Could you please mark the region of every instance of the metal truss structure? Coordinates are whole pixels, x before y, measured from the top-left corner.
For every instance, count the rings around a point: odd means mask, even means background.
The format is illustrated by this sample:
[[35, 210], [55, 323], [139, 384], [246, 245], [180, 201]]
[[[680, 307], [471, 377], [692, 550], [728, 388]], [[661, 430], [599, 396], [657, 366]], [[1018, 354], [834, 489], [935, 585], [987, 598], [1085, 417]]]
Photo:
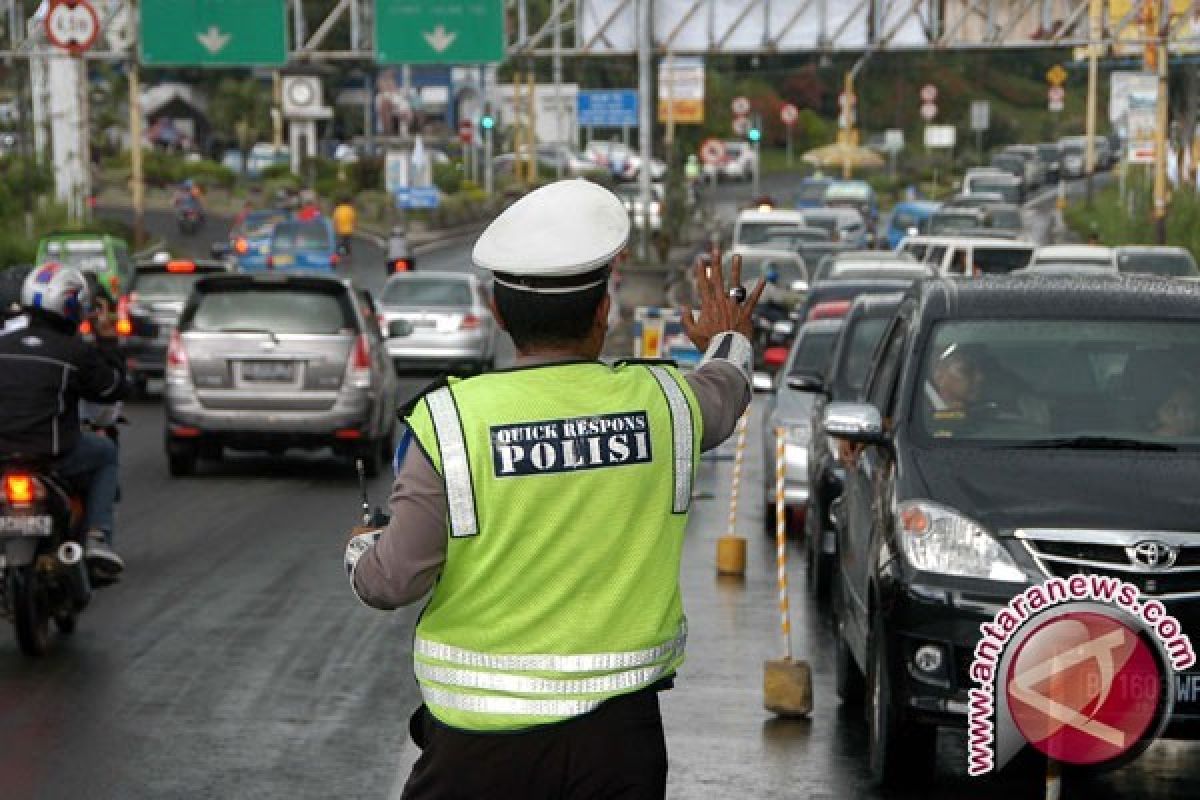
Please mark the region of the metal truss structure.
[[[525, 0], [499, 0], [510, 14], [508, 57], [552, 57], [627, 56], [636, 53], [639, 7], [650, 2], [655, 50], [679, 54], [840, 52], [1084, 47], [1089, 45], [1089, 0], [556, 0], [553, 12], [528, 32]], [[1165, 33], [1173, 52], [1200, 52], [1200, 0], [1096, 0], [1103, 10], [1095, 41], [1106, 53], [1125, 54]], [[289, 63], [374, 60], [373, 21], [376, 5], [388, 0], [330, 0], [330, 9], [317, 19], [307, 19], [301, 0], [287, 0], [290, 12]], [[46, 56], [40, 18], [45, 6], [37, 0], [0, 0], [0, 58], [25, 57], [37, 51]], [[128, 60], [136, 54], [134, 0], [92, 0], [101, 13], [103, 36], [86, 58], [96, 60]], [[1144, 31], [1142, 11], [1150, 5], [1170, 11], [1165, 32]], [[341, 27], [350, 46], [329, 47], [330, 33]]]

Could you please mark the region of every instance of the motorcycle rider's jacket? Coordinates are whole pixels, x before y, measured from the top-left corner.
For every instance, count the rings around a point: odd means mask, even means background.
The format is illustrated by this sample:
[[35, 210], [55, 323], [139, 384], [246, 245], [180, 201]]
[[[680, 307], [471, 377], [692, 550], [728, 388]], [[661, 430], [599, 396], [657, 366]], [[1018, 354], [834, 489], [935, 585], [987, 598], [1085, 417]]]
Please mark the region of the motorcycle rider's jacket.
[[94, 346], [80, 337], [74, 324], [55, 315], [32, 309], [4, 321], [0, 331], [0, 454], [20, 453], [27, 456], [56, 458], [70, 452], [80, 439], [79, 400], [108, 404], [124, 399], [128, 389], [121, 358], [114, 343], [98, 340]]
[[703, 430], [695, 394], [673, 366], [656, 363], [630, 363], [612, 367], [595, 361], [523, 368], [450, 383], [422, 398], [408, 419], [413, 435], [446, 483], [449, 531], [445, 565], [414, 633], [415, 672], [426, 704], [437, 720], [456, 728], [480, 732], [513, 731], [583, 715], [610, 698], [645, 689], [671, 677], [683, 660], [686, 632], [678, 579], [680, 559]]

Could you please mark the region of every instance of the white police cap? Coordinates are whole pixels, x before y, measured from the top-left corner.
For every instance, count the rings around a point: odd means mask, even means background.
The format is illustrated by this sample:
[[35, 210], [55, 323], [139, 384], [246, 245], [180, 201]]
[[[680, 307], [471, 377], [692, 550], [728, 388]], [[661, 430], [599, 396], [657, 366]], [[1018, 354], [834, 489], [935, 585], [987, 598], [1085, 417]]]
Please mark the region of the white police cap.
[[590, 288], [606, 281], [608, 264], [626, 247], [630, 231], [629, 216], [621, 201], [607, 189], [584, 179], [570, 179], [556, 182], [532, 192], [519, 200], [495, 219], [478, 239], [473, 251], [473, 261], [478, 267], [494, 272], [496, 283], [513, 289], [542, 293], [564, 293]]

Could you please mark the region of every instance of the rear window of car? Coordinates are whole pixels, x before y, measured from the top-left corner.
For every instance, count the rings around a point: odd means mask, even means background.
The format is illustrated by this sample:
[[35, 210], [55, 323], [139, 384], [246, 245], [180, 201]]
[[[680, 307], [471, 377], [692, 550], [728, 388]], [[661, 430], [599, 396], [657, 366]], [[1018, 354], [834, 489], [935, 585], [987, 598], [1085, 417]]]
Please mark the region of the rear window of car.
[[472, 299], [469, 285], [465, 281], [404, 280], [390, 282], [385, 288], [382, 301], [386, 305], [397, 305], [431, 307], [458, 307], [471, 305]]
[[304, 223], [290, 223], [277, 226], [272, 241], [272, 250], [284, 253], [302, 251], [325, 251], [330, 249], [331, 245], [328, 230], [322, 222], [308, 222]]
[[1032, 248], [989, 248], [985, 246], [976, 246], [973, 251], [974, 264], [983, 274], [1006, 274], [1028, 266], [1032, 259], [1033, 253]]
[[1022, 226], [1021, 216], [1019, 211], [1012, 209], [1004, 209], [987, 212], [991, 227], [1005, 229], [1020, 229]]
[[1118, 267], [1120, 272], [1127, 273], [1138, 273], [1151, 274], [1170, 277], [1188, 277], [1200, 274], [1194, 261], [1186, 255], [1182, 254], [1158, 253], [1144, 253], [1142, 254], [1121, 254], [1118, 258]]
[[242, 225], [242, 234], [248, 237], [256, 238], [270, 235], [276, 225], [286, 221], [287, 215], [282, 212], [256, 212], [247, 216]]
[[818, 183], [802, 185], [798, 190], [796, 196], [798, 201], [815, 202], [819, 202], [823, 200], [828, 185]]
[[155, 272], [153, 273], [138, 273], [133, 289], [138, 294], [158, 297], [165, 296], [180, 298], [186, 297], [201, 274], [197, 273], [179, 273]]
[[71, 240], [50, 242], [46, 246], [46, 255], [48, 259], [59, 263], [66, 267], [72, 267], [85, 272], [103, 272], [109, 269], [109, 260], [102, 240]]
[[824, 376], [827, 370], [837, 331], [802, 331], [796, 346], [796, 351], [789, 374], [794, 375], [816, 374]]
[[205, 332], [268, 331], [277, 334], [330, 334], [355, 331], [353, 314], [346, 298], [333, 293], [289, 288], [269, 289], [256, 287], [202, 292], [186, 326], [186, 330]]

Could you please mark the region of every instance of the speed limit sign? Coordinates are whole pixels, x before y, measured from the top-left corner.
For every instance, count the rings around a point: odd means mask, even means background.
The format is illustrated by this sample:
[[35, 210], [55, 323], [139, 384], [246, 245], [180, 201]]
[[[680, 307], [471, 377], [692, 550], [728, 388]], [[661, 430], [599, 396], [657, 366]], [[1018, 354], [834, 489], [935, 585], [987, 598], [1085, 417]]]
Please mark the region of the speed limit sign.
[[45, 28], [47, 37], [51, 44], [73, 55], [78, 55], [89, 49], [95, 41], [99, 33], [100, 26], [98, 17], [93, 7], [85, 0], [56, 0], [45, 17]]
[[703, 162], [708, 165], [718, 165], [724, 160], [726, 153], [726, 149], [724, 144], [721, 140], [713, 138], [709, 138], [702, 143], [700, 149], [700, 157]]

